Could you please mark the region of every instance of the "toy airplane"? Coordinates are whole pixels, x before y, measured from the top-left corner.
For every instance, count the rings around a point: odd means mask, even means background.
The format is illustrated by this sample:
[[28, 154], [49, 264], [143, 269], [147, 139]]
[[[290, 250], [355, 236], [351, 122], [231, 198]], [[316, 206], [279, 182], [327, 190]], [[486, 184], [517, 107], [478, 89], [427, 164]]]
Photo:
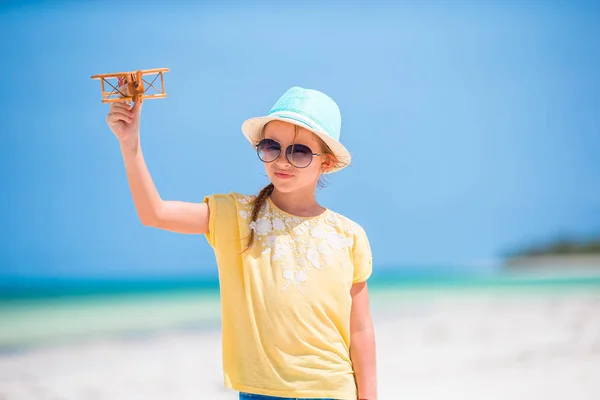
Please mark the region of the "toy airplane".
[[[136, 103], [141, 100], [162, 98], [166, 97], [164, 82], [163, 73], [170, 70], [167, 68], [159, 68], [157, 69], [141, 70], [135, 71], [93, 75], [91, 78], [101, 80], [102, 99], [102, 103], [121, 102], [129, 103], [130, 100]], [[150, 82], [143, 78], [144, 75], [156, 75], [152, 81]], [[161, 85], [161, 89], [158, 89], [153, 83], [160, 77]], [[145, 94], [150, 88], [154, 88], [158, 92], [153, 94]], [[105, 91], [105, 83], [113, 89], [109, 91]], [[108, 80], [112, 78], [117, 80], [114, 84]]]

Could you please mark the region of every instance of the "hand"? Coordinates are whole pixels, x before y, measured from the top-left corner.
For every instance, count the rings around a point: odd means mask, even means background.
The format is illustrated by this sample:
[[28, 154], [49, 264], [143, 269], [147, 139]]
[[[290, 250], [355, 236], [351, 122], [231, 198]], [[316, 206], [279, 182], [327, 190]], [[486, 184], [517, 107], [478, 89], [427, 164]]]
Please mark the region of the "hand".
[[141, 108], [141, 100], [131, 107], [125, 103], [117, 102], [111, 103], [109, 112], [106, 118], [108, 125], [113, 133], [117, 138], [122, 146], [133, 149], [137, 146], [139, 139]]

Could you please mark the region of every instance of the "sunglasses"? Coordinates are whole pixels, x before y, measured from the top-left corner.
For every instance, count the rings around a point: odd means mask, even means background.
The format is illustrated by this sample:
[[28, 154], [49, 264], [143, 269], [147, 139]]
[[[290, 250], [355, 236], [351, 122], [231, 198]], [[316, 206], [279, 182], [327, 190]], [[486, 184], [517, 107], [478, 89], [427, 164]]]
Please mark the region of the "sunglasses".
[[[291, 144], [285, 150], [286, 158], [290, 164], [297, 168], [306, 168], [311, 164], [313, 157], [322, 155], [322, 153], [314, 153], [308, 146], [301, 144]], [[258, 156], [263, 162], [268, 163], [274, 162], [276, 160], [280, 157], [282, 149], [280, 143], [271, 139], [262, 139], [256, 146]]]

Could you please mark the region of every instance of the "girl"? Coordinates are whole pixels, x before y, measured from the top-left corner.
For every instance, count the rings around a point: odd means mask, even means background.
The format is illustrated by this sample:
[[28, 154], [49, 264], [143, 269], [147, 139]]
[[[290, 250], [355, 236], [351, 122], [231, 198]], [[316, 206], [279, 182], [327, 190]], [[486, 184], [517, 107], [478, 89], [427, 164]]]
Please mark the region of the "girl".
[[209, 195], [200, 203], [163, 200], [155, 188], [143, 158], [139, 138], [141, 101], [130, 107], [121, 103], [113, 103], [107, 118], [108, 125], [119, 141], [131, 192], [139, 218], [144, 225], [180, 233], [204, 234], [214, 250], [218, 266], [222, 308], [223, 365], [225, 386], [238, 391], [240, 399], [266, 399], [289, 398], [377, 400], [375, 342], [366, 281], [372, 270], [372, 255], [365, 231], [350, 219], [319, 205], [315, 197], [315, 190], [321, 175], [338, 171], [350, 163], [350, 154], [340, 142], [341, 115], [338, 106], [330, 97], [316, 90], [293, 87], [280, 97], [267, 116], [252, 118], [243, 123], [242, 132], [254, 147], [271, 182], [255, 196], [235, 193]]

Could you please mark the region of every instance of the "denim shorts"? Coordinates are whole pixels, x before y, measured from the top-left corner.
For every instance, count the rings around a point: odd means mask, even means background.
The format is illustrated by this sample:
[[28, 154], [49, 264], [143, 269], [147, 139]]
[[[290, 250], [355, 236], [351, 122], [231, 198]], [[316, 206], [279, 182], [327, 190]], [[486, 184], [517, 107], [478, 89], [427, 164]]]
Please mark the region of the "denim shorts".
[[284, 399], [291, 400], [335, 400], [333, 399], [315, 399], [293, 398], [288, 398], [276, 397], [264, 395], [247, 393], [243, 392], [239, 392], [239, 400], [280, 400]]

